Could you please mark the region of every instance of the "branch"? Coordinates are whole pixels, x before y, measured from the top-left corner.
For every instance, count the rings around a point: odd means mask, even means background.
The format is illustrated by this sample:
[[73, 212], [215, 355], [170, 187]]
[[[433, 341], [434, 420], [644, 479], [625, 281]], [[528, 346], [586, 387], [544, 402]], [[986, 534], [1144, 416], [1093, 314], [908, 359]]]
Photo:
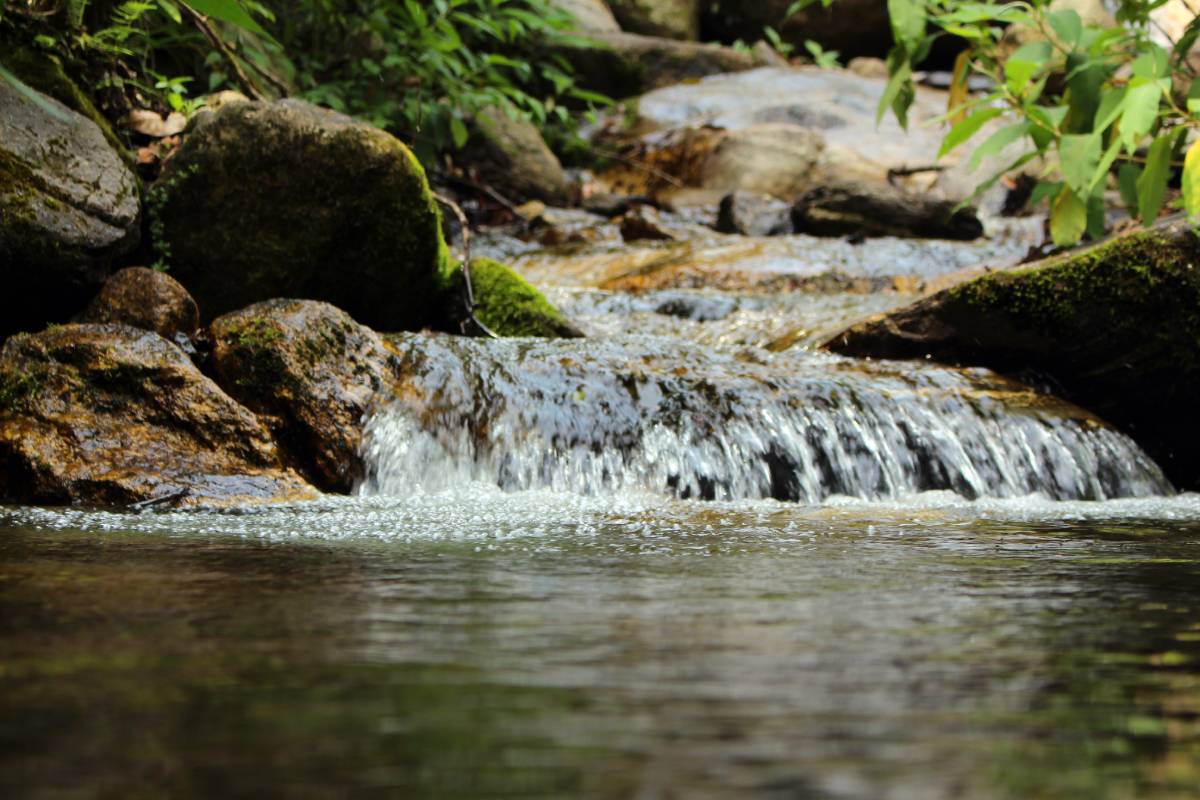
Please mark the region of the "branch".
[[470, 249], [470, 230], [468, 221], [461, 207], [452, 200], [438, 193], [433, 193], [433, 197], [440, 203], [448, 208], [456, 217], [459, 223], [463, 238], [464, 258], [462, 264], [464, 283], [463, 301], [467, 317], [462, 321], [461, 328], [464, 335], [468, 334], [468, 322], [473, 324], [481, 333], [490, 338], [496, 339], [501, 338], [480, 320], [475, 313], [476, 305], [470, 271], [471, 254]]
[[228, 46], [203, 15], [197, 12], [185, 3], [179, 4], [190, 20], [220, 54], [236, 75], [240, 85], [252, 99], [262, 101], [267, 99], [245, 72]]

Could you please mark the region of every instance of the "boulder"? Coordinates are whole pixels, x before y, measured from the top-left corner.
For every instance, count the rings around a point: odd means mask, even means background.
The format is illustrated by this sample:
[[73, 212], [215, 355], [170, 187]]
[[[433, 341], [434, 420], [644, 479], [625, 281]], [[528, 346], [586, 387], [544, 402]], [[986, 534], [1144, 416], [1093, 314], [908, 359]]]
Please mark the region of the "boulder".
[[[583, 336], [581, 331], [571, 323], [535, 288], [514, 271], [505, 265], [487, 258], [476, 258], [471, 261], [470, 270], [476, 318], [499, 336], [510, 337], [574, 338]], [[451, 303], [448, 313], [460, 319], [464, 318], [465, 298], [460, 291]], [[462, 287], [461, 267], [455, 274], [454, 286]]]
[[137, 181], [94, 122], [57, 101], [24, 85], [0, 78], [0, 278], [5, 286], [0, 296], [0, 338], [17, 331], [41, 329], [47, 322], [65, 321], [82, 310], [108, 274], [112, 262], [138, 244], [139, 205]]
[[106, 280], [103, 286], [81, 317], [81, 322], [96, 323], [120, 323], [155, 332], [169, 340], [174, 340], [179, 333], [189, 337], [199, 326], [198, 307], [188, 292], [176, 281], [165, 273], [143, 267], [129, 267], [116, 272]]
[[788, 16], [791, 0], [716, 0], [704, 4], [701, 28], [704, 39], [731, 42], [735, 40], [754, 41], [762, 37], [764, 28], [770, 27], [776, 30], [784, 41], [802, 51], [805, 41], [814, 40], [827, 50], [837, 50], [844, 59], [859, 56], [885, 57], [892, 44], [891, 28], [886, 0], [838, 0], [830, 6], [817, 2], [808, 3], [805, 7]]
[[657, 88], [694, 80], [712, 75], [753, 69], [759, 63], [753, 55], [728, 47], [627, 33], [596, 33], [588, 34], [586, 43], [560, 45], [557, 50], [575, 69], [577, 81], [586, 88], [616, 98], [629, 98]]
[[284, 468], [266, 426], [201, 373], [179, 348], [154, 333], [118, 324], [71, 324], [11, 337], [0, 352], [0, 495], [19, 503], [110, 505], [138, 504], [225, 505], [310, 499], [318, 494], [293, 472]]
[[348, 493], [362, 474], [360, 448], [363, 417], [378, 389], [390, 385], [395, 373], [394, 357], [377, 334], [330, 304], [312, 301], [279, 299], [266, 301], [215, 319], [211, 327], [213, 339], [212, 372], [227, 392], [267, 422], [286, 462], [324, 491]]
[[953, 201], [934, 198], [922, 194], [908, 193], [886, 184], [876, 185], [843, 183], [816, 187], [805, 194], [792, 209], [792, 224], [795, 232], [821, 236], [887, 236], [949, 239], [970, 241], [982, 237], [984, 229], [973, 207], [960, 207]]
[[1013, 375], [1027, 376], [1124, 429], [1156, 460], [1179, 487], [1200, 490], [1200, 430], [1195, 413], [1200, 384], [1200, 237], [1188, 223], [1175, 221], [1148, 231], [1129, 234], [1092, 248], [1031, 265], [991, 273], [946, 290], [893, 313], [871, 318], [834, 337], [824, 346], [845, 355], [893, 359], [932, 359], [946, 363], [988, 367]]
[[448, 251], [441, 233], [441, 216], [420, 164], [403, 144], [383, 131], [340, 114], [296, 100], [228, 104], [215, 111], [201, 111], [149, 195], [154, 245], [174, 276], [194, 294], [205, 320], [277, 296], [329, 301], [363, 323], [383, 330], [416, 329], [439, 322], [434, 316], [449, 268]]
[[572, 15], [576, 21], [578, 31], [587, 33], [592, 32], [615, 33], [621, 30], [611, 11], [602, 0], [552, 0], [552, 5]]
[[720, 232], [724, 233], [763, 237], [789, 234], [793, 232], [790, 204], [777, 198], [743, 191], [738, 191], [725, 196], [720, 203], [715, 228]]
[[631, 208], [623, 217], [620, 224], [620, 232], [623, 240], [627, 242], [652, 241], [668, 241], [675, 240], [676, 236], [664, 226], [663, 222], [658, 213], [652, 206], [638, 205]]
[[457, 157], [459, 161], [478, 172], [483, 181], [511, 200], [518, 202], [537, 200], [553, 205], [564, 206], [571, 200], [571, 185], [558, 158], [550, 150], [536, 126], [502, 109], [492, 108], [476, 114], [473, 137]]
[[622, 30], [632, 33], [683, 40], [695, 40], [699, 38], [700, 4], [699, 0], [608, 0], [611, 10]]

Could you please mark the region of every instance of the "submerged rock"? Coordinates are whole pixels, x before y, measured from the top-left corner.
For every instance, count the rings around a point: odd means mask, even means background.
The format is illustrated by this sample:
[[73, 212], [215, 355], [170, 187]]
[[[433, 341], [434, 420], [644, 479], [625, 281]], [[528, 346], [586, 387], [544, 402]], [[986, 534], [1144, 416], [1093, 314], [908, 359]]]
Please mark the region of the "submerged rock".
[[792, 209], [792, 224], [796, 232], [824, 236], [854, 235], [952, 239], [970, 241], [983, 236], [984, 229], [973, 207], [960, 207], [953, 201], [903, 192], [890, 186], [844, 183], [817, 187], [806, 193]]
[[90, 323], [120, 323], [155, 332], [169, 340], [174, 340], [178, 334], [191, 335], [199, 326], [199, 312], [195, 301], [178, 282], [165, 273], [143, 267], [129, 267], [116, 272], [106, 280], [100, 291], [82, 315], [80, 321]]
[[548, 147], [537, 127], [527, 120], [517, 118], [497, 108], [483, 110], [475, 116], [475, 130], [471, 140], [458, 156], [459, 161], [478, 171], [486, 183], [514, 201], [539, 200], [552, 205], [565, 205], [570, 201], [571, 185], [558, 159]]
[[622, 30], [632, 33], [686, 40], [695, 40], [699, 38], [700, 0], [608, 0], [611, 10]]
[[941, 292], [904, 309], [867, 320], [834, 337], [825, 347], [843, 354], [887, 359], [928, 358], [948, 363], [985, 366], [1012, 374], [1029, 374], [1051, 384], [1056, 392], [1096, 413], [1131, 434], [1182, 488], [1200, 488], [1200, 428], [1195, 419], [1200, 387], [1200, 237], [1187, 222], [1173, 222], [1149, 231], [1130, 234], [1084, 251], [1053, 258], [1038, 264], [992, 273]]
[[327, 303], [299, 300], [270, 300], [218, 318], [212, 323], [214, 376], [228, 393], [267, 421], [287, 463], [324, 491], [349, 492], [362, 474], [360, 449], [362, 419], [376, 392], [391, 383], [395, 359], [377, 334]]
[[[493, 332], [502, 337], [576, 338], [584, 334], [571, 323], [536, 289], [510, 268], [492, 259], [476, 258], [471, 261], [470, 270], [476, 317]], [[450, 315], [464, 317], [465, 300], [460, 292], [451, 302]], [[461, 286], [462, 276], [461, 269], [456, 271], [454, 285]]]
[[155, 246], [174, 274], [196, 298], [205, 319], [277, 296], [328, 301], [378, 330], [415, 329], [438, 322], [434, 315], [449, 267], [439, 213], [420, 165], [406, 147], [391, 135], [349, 117], [294, 100], [236, 103], [197, 115], [192, 129], [150, 193]]
[[119, 505], [148, 502], [178, 505], [259, 503], [311, 499], [318, 493], [284, 466], [266, 428], [248, 411], [203, 375], [180, 349], [154, 333], [118, 324], [71, 324], [11, 337], [0, 352], [0, 496], [20, 503]]
[[94, 122], [48, 96], [6, 80], [0, 80], [0, 278], [4, 279], [0, 299], [0, 338], [16, 331], [41, 329], [47, 322], [64, 321], [81, 310], [106, 277], [113, 261], [136, 245], [138, 237], [139, 209], [137, 181]]

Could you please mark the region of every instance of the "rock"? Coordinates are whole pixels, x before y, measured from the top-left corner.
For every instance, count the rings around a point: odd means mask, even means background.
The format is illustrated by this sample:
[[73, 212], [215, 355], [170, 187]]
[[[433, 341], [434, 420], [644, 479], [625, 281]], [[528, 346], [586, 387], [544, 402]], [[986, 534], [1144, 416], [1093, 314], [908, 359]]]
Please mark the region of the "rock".
[[620, 230], [623, 240], [627, 242], [644, 241], [668, 241], [675, 240], [676, 236], [665, 228], [657, 212], [651, 206], [639, 205], [630, 209], [623, 217], [620, 226]]
[[21, 503], [111, 505], [146, 503], [182, 505], [226, 505], [311, 499], [318, 493], [281, 464], [278, 452], [263, 424], [200, 372], [180, 349], [156, 334], [119, 324], [71, 324], [11, 337], [0, 352], [0, 492], [10, 501]]
[[657, 88], [694, 80], [712, 75], [753, 69], [758, 63], [753, 56], [728, 47], [626, 33], [591, 33], [586, 44], [559, 45], [558, 52], [569, 61], [575, 69], [577, 81], [586, 88], [618, 99], [632, 97]]
[[[471, 261], [470, 271], [476, 318], [501, 337], [578, 338], [584, 334], [572, 324], [535, 288], [509, 267], [488, 258], [476, 258]], [[454, 300], [449, 313], [463, 319], [465, 300], [461, 291]], [[462, 287], [461, 267], [455, 274], [454, 285]]]
[[179, 333], [190, 335], [199, 328], [199, 315], [196, 303], [184, 288], [166, 273], [141, 267], [129, 267], [116, 272], [106, 280], [100, 291], [82, 315], [80, 321], [90, 323], [120, 323], [155, 332], [172, 342]]
[[433, 316], [450, 269], [439, 212], [419, 163], [400, 141], [380, 130], [337, 113], [292, 99], [269, 103], [234, 103], [196, 114], [189, 133], [150, 192], [154, 245], [174, 276], [194, 294], [205, 320], [276, 296], [328, 301], [369, 326], [382, 330], [415, 329], [441, 322]]
[[761, 38], [764, 28], [770, 27], [776, 30], [784, 41], [802, 51], [805, 40], [813, 40], [825, 49], [838, 51], [843, 59], [859, 56], [885, 57], [892, 43], [887, 0], [839, 0], [830, 7], [814, 1], [788, 17], [791, 0], [758, 0], [752, 3], [741, 0], [716, 0], [703, 6], [702, 31], [705, 39], [727, 41], [754, 41]]
[[602, 0], [552, 0], [552, 5], [571, 14], [575, 18], [577, 25], [577, 30], [583, 32], [594, 32], [615, 33], [621, 30], [612, 13]]
[[700, 3], [696, 0], [608, 0], [611, 10], [622, 30], [632, 33], [683, 40], [695, 40], [699, 38]]
[[1028, 266], [998, 271], [946, 290], [896, 312], [866, 320], [830, 340], [825, 347], [847, 355], [890, 359], [929, 358], [946, 363], [989, 367], [1005, 373], [1028, 375], [1128, 432], [1182, 489], [1200, 489], [1200, 426], [1196, 421], [1196, 399], [1200, 394], [1200, 238], [1186, 222], [1171, 222], [1149, 231], [1129, 234], [1095, 247]]
[[536, 126], [527, 120], [521, 119], [497, 108], [485, 110], [476, 115], [474, 135], [457, 157], [460, 162], [475, 169], [486, 183], [511, 200], [519, 203], [531, 200], [539, 200], [552, 205], [566, 205], [571, 200], [571, 185], [558, 159], [550, 150]]
[[678, 205], [716, 205], [723, 196], [739, 191], [774, 196], [790, 202], [812, 185], [823, 148], [823, 138], [811, 129], [786, 123], [766, 123], [739, 129], [727, 130], [714, 127], [687, 127], [652, 136], [626, 150], [622, 159], [597, 176], [598, 182], [614, 191]]
[[268, 422], [286, 463], [324, 491], [348, 493], [362, 474], [360, 448], [363, 417], [377, 391], [393, 382], [394, 357], [377, 334], [329, 304], [315, 301], [277, 299], [263, 302], [213, 320], [213, 374], [228, 393]]
[[770, 196], [740, 191], [725, 196], [721, 201], [715, 228], [720, 232], [760, 237], [792, 234], [791, 206], [786, 202]]
[[954, 201], [931, 198], [925, 195], [906, 193], [889, 186], [845, 183], [817, 187], [805, 194], [792, 209], [792, 224], [796, 232], [822, 236], [839, 236], [848, 235], [951, 239], [969, 241], [982, 237], [984, 229], [973, 207], [958, 208]]
[[47, 322], [65, 321], [82, 309], [106, 277], [113, 261], [137, 245], [139, 226], [138, 186], [135, 178], [95, 123], [54, 99], [24, 87], [24, 92], [8, 80], [0, 80], [0, 276], [5, 284], [0, 301], [0, 338], [16, 331], [41, 329]]

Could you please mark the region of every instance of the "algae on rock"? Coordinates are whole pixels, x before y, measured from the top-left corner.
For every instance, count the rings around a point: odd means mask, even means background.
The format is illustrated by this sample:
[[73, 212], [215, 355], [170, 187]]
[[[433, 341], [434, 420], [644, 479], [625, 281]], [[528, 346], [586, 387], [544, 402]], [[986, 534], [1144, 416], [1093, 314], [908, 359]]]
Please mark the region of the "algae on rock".
[[[565, 318], [540, 292], [509, 267], [488, 258], [476, 258], [470, 262], [470, 276], [476, 305], [475, 316], [498, 335], [516, 337], [572, 338], [583, 336], [582, 332]], [[452, 277], [451, 285], [455, 288], [448, 315], [463, 317], [461, 294], [457, 288], [461, 287], [462, 273], [460, 266]]]

